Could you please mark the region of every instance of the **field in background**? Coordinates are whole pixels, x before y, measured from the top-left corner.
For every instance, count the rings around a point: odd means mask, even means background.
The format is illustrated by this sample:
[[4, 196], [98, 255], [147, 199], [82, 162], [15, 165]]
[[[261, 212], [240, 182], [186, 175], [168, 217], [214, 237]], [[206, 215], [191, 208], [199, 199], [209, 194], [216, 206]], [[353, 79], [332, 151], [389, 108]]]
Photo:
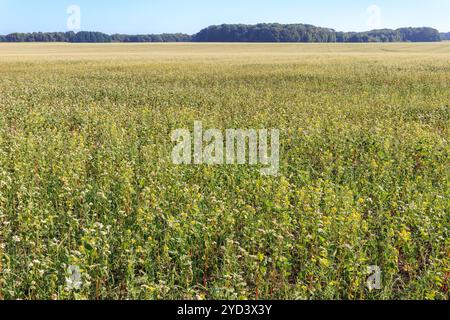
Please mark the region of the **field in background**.
[[[449, 180], [450, 92], [450, 42], [427, 44], [207, 44], [0, 44], [0, 299], [168, 299], [425, 299], [447, 299], [450, 275], [450, 184]], [[281, 130], [281, 164], [279, 177], [261, 177], [258, 168], [245, 166], [173, 166], [171, 159], [170, 131], [180, 128], [191, 128], [195, 120], [202, 121], [205, 128], [277, 128]], [[382, 290], [368, 291], [366, 284], [368, 266], [379, 266], [382, 271]], [[66, 287], [67, 267], [79, 266], [84, 284], [78, 291]]]
[[366, 44], [320, 44], [316, 43], [304, 44], [293, 43], [273, 44], [219, 43], [209, 44], [201, 43], [127, 44], [122, 43], [96, 44], [39, 43], [0, 43], [0, 61], [30, 61], [34, 62], [41, 61], [84, 61], [88, 60], [115, 61], [125, 59], [135, 62], [143, 59], [147, 62], [207, 62], [216, 61], [220, 63], [228, 62], [233, 63], [252, 63], [259, 62], [263, 63], [292, 61], [297, 62], [305, 56], [322, 56], [316, 58], [324, 58], [345, 56], [376, 57], [385, 58], [387, 53], [400, 58], [412, 58], [418, 56], [429, 58], [435, 57], [444, 59], [450, 54], [450, 41], [439, 43], [418, 43], [412, 44], [404, 43]]

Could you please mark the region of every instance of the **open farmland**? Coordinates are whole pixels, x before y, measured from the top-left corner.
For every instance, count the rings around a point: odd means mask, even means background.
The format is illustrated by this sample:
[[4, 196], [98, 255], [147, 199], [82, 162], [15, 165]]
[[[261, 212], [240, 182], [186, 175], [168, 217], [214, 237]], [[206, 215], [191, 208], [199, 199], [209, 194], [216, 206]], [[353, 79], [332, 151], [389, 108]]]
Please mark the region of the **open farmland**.
[[[450, 42], [424, 44], [0, 44], [0, 299], [410, 299], [449, 299], [450, 276]], [[172, 130], [193, 127], [194, 121], [202, 121], [204, 128], [275, 128], [280, 130], [280, 168], [278, 177], [262, 176], [257, 168], [248, 165], [198, 166], [177, 166], [172, 163]], [[368, 266], [378, 266], [382, 272], [382, 286], [377, 290], [367, 290]], [[79, 288], [67, 288], [68, 266], [79, 266], [82, 283]]]

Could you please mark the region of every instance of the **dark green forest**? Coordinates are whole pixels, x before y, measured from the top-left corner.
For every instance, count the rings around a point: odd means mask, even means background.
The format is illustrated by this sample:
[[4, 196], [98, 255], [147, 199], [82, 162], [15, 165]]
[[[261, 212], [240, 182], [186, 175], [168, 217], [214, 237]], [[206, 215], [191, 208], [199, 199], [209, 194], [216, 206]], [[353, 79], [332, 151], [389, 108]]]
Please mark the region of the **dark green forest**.
[[317, 27], [312, 25], [296, 24], [283, 25], [281, 24], [259, 24], [255, 25], [227, 25], [211, 26], [202, 30], [192, 37], [193, 41], [202, 42], [434, 42], [441, 41], [441, 36], [438, 30], [431, 28], [402, 28], [394, 30], [388, 29], [375, 30], [366, 32], [338, 32], [332, 29]]
[[61, 32], [43, 33], [39, 32], [35, 33], [15, 33], [4, 36], [0, 36], [0, 42], [61, 42], [84, 43], [96, 43], [119, 42], [191, 42], [191, 36], [184, 34], [172, 34], [150, 35], [124, 35], [118, 34], [110, 35], [99, 32], [89, 32], [83, 31], [78, 33], [70, 32]]
[[191, 36], [183, 33], [169, 34], [127, 35], [119, 34], [109, 35], [104, 33], [83, 31], [77, 33], [73, 32], [58, 32], [44, 33], [40, 32], [30, 33], [14, 33], [0, 37], [0, 42], [61, 42], [84, 43], [129, 42], [307, 42], [326, 42], [331, 43], [336, 42], [340, 43], [345, 42], [363, 43], [372, 42], [437, 42], [443, 40], [450, 40], [450, 33], [440, 33], [435, 29], [426, 27], [418, 28], [383, 29], [364, 32], [339, 32], [332, 29], [303, 24], [281, 24], [273, 23], [269, 24], [246, 25], [242, 24], [227, 24], [210, 26]]

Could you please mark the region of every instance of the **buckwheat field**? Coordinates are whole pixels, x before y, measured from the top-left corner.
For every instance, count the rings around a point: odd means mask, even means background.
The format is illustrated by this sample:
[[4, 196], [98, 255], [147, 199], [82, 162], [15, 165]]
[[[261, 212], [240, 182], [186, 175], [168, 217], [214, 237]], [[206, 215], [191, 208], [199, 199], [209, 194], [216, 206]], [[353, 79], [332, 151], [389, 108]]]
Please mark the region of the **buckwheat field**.
[[[450, 276], [450, 42], [428, 44], [0, 44], [0, 299], [449, 299]], [[200, 120], [205, 128], [280, 129], [280, 166], [278, 176], [262, 176], [257, 165], [173, 165], [171, 154], [174, 146], [170, 132], [180, 128], [192, 129], [194, 122]], [[368, 287], [370, 267], [381, 270], [379, 288]], [[79, 275], [75, 286], [69, 271], [76, 266]]]

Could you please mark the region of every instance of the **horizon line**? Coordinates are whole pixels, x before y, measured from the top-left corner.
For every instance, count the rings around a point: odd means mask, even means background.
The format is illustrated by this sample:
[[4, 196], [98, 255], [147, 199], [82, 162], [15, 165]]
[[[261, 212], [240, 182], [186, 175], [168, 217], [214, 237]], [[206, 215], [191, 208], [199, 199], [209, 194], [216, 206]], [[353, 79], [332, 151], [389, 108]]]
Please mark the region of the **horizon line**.
[[208, 26], [201, 29], [195, 33], [175, 32], [149, 33], [142, 32], [136, 33], [122, 33], [118, 32], [112, 33], [94, 30], [85, 30], [81, 29], [77, 31], [73, 30], [55, 31], [16, 31], [4, 34], [5, 33], [0, 33], [3, 36], [12, 34], [23, 33], [63, 33], [72, 32], [76, 33], [81, 32], [97, 32], [105, 34], [110, 36], [115, 35], [150, 35], [173, 34], [182, 34], [192, 36], [203, 30], [212, 26], [233, 25], [241, 25], [252, 26], [264, 24], [268, 25], [272, 24], [287, 25], [303, 25], [332, 30], [337, 33], [341, 32], [346, 33], [362, 33], [383, 30], [396, 30], [406, 28], [431, 28], [436, 30], [440, 33], [450, 33], [450, 31], [443, 31], [433, 27], [427, 26], [412, 26], [393, 28], [380, 28], [361, 31], [347, 31], [337, 30], [333, 28], [329, 27], [323, 27], [318, 25], [307, 23], [300, 23], [302, 22], [294, 23], [266, 22], [261, 22], [259, 23], [250, 24], [248, 23], [228, 23], [212, 24]]

